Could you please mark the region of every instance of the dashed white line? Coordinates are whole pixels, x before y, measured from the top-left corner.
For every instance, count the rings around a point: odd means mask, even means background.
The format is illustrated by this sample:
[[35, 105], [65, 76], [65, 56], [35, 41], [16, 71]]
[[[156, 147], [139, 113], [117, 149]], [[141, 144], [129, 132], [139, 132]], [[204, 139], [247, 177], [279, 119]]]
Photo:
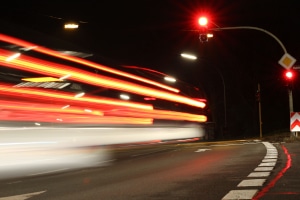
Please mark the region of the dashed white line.
[[271, 159], [279, 157], [276, 155], [269, 155], [264, 157], [266, 158], [264, 159]]
[[276, 162], [267, 162], [259, 164], [259, 166], [275, 166], [276, 164]]
[[257, 189], [252, 189], [254, 190], [232, 190], [221, 199], [223, 200], [243, 200], [252, 199], [258, 191]]
[[25, 194], [17, 195], [5, 197], [0, 197], [0, 200], [24, 200], [36, 195], [38, 195], [47, 191], [41, 191], [39, 192], [29, 193]]
[[245, 180], [241, 181], [238, 185], [238, 187], [242, 187], [255, 186], [262, 186], [263, 184], [266, 180], [267, 179], [248, 179], [250, 180]]
[[255, 171], [271, 171], [275, 168], [273, 167], [258, 167], [253, 170]]
[[[274, 145], [268, 142], [262, 142], [265, 146], [267, 151], [266, 155], [260, 164], [255, 168], [253, 172], [248, 175], [248, 179], [244, 180], [243, 180], [236, 186], [239, 187], [262, 187], [266, 180], [261, 178], [270, 176], [271, 172], [276, 164], [278, 156], [278, 152]], [[227, 193], [222, 199], [223, 200], [236, 200], [247, 199], [251, 199], [256, 195], [259, 190], [257, 189], [247, 190], [249, 189], [245, 189], [243, 190], [232, 190]]]
[[248, 177], [266, 177], [270, 175], [270, 172], [253, 172], [249, 174]]
[[262, 162], [276, 162], [278, 160], [274, 158], [271, 159], [263, 159]]
[[61, 171], [67, 170], [70, 168], [64, 168], [60, 169], [51, 171], [47, 171], [39, 173], [31, 174], [27, 176], [30, 176], [41, 175], [46, 174], [53, 173]]

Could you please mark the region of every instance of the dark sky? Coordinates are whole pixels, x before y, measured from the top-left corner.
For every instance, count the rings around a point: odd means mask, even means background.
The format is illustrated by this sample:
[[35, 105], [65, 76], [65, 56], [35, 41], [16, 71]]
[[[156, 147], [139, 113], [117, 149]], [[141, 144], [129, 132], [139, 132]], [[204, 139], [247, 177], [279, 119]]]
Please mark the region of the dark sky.
[[[208, 99], [212, 114], [212, 121], [216, 122], [220, 127], [225, 126], [225, 120], [227, 115], [227, 130], [234, 136], [241, 135], [258, 135], [258, 111], [255, 95], [258, 83], [261, 85], [263, 133], [289, 129], [289, 113], [287, 89], [282, 75], [284, 70], [277, 62], [284, 53], [276, 40], [262, 32], [251, 30], [237, 30], [215, 31], [213, 38], [206, 43], [201, 43], [198, 38], [197, 25], [197, 17], [204, 12], [212, 22], [209, 27], [250, 26], [259, 27], [269, 31], [279, 38], [292, 56], [300, 60], [299, 54], [300, 50], [299, 42], [300, 30], [300, 2], [289, 0], [282, 1], [266, 0], [140, 0], [130, 0], [122, 1], [118, 0], [102, 1], [97, 0], [73, 1], [22, 1], [10, 3], [6, 3], [1, 14], [2, 19], [16, 22], [21, 25], [81, 47], [89, 51], [124, 65], [135, 65], [154, 69], [174, 76], [184, 81], [199, 87], [204, 91]], [[88, 23], [80, 23], [80, 27], [77, 31], [67, 32], [61, 27], [66, 20], [76, 20]], [[294, 111], [300, 111], [299, 94], [299, 80], [294, 82]], [[197, 61], [188, 61], [180, 57], [181, 52], [188, 52], [197, 55]], [[226, 116], [224, 112], [223, 88], [225, 84], [226, 98]], [[40, 38], [32, 38], [22, 35], [34, 41], [41, 42]]]

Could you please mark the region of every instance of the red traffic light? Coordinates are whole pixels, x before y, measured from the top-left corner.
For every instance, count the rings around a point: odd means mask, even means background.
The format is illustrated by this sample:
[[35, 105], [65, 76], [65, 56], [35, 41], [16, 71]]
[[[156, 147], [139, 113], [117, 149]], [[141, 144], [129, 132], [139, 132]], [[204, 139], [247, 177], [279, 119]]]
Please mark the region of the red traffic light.
[[205, 17], [200, 17], [198, 21], [199, 25], [203, 27], [207, 26], [208, 22], [208, 19]]
[[292, 80], [294, 77], [294, 73], [291, 71], [289, 70], [285, 72], [285, 78], [288, 80]]

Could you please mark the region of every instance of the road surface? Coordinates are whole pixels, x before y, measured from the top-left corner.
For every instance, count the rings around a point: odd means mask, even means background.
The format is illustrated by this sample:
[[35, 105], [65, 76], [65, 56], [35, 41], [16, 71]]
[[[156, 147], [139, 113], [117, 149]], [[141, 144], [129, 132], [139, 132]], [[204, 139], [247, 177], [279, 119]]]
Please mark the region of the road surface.
[[57, 171], [47, 171], [21, 178], [4, 180], [0, 181], [0, 200], [17, 200], [30, 198], [30, 200], [39, 199], [47, 200], [92, 199], [153, 199], [158, 200], [173, 199], [203, 199], [207, 200], [226, 199], [251, 199], [256, 194], [283, 169], [284, 160], [277, 159], [281, 154], [278, 145], [265, 142], [240, 140], [215, 143], [197, 142], [191, 143], [150, 145], [146, 146], [126, 147], [111, 150], [114, 156], [110, 164], [104, 167], [86, 169], [73, 171], [64, 171], [64, 169], [57, 169]]

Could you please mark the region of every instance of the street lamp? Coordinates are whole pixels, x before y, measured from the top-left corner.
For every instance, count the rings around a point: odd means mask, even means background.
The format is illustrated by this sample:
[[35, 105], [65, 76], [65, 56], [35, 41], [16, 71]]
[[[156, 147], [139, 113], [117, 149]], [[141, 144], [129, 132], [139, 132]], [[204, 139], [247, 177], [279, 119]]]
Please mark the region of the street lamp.
[[[226, 88], [225, 84], [224, 77], [219, 69], [213, 65], [212, 65], [216, 70], [220, 77], [222, 81], [223, 89], [224, 111], [224, 128], [227, 128], [227, 113], [226, 96]], [[180, 55], [184, 58], [186, 58], [191, 60], [195, 60], [198, 58], [194, 55], [183, 53]]]

